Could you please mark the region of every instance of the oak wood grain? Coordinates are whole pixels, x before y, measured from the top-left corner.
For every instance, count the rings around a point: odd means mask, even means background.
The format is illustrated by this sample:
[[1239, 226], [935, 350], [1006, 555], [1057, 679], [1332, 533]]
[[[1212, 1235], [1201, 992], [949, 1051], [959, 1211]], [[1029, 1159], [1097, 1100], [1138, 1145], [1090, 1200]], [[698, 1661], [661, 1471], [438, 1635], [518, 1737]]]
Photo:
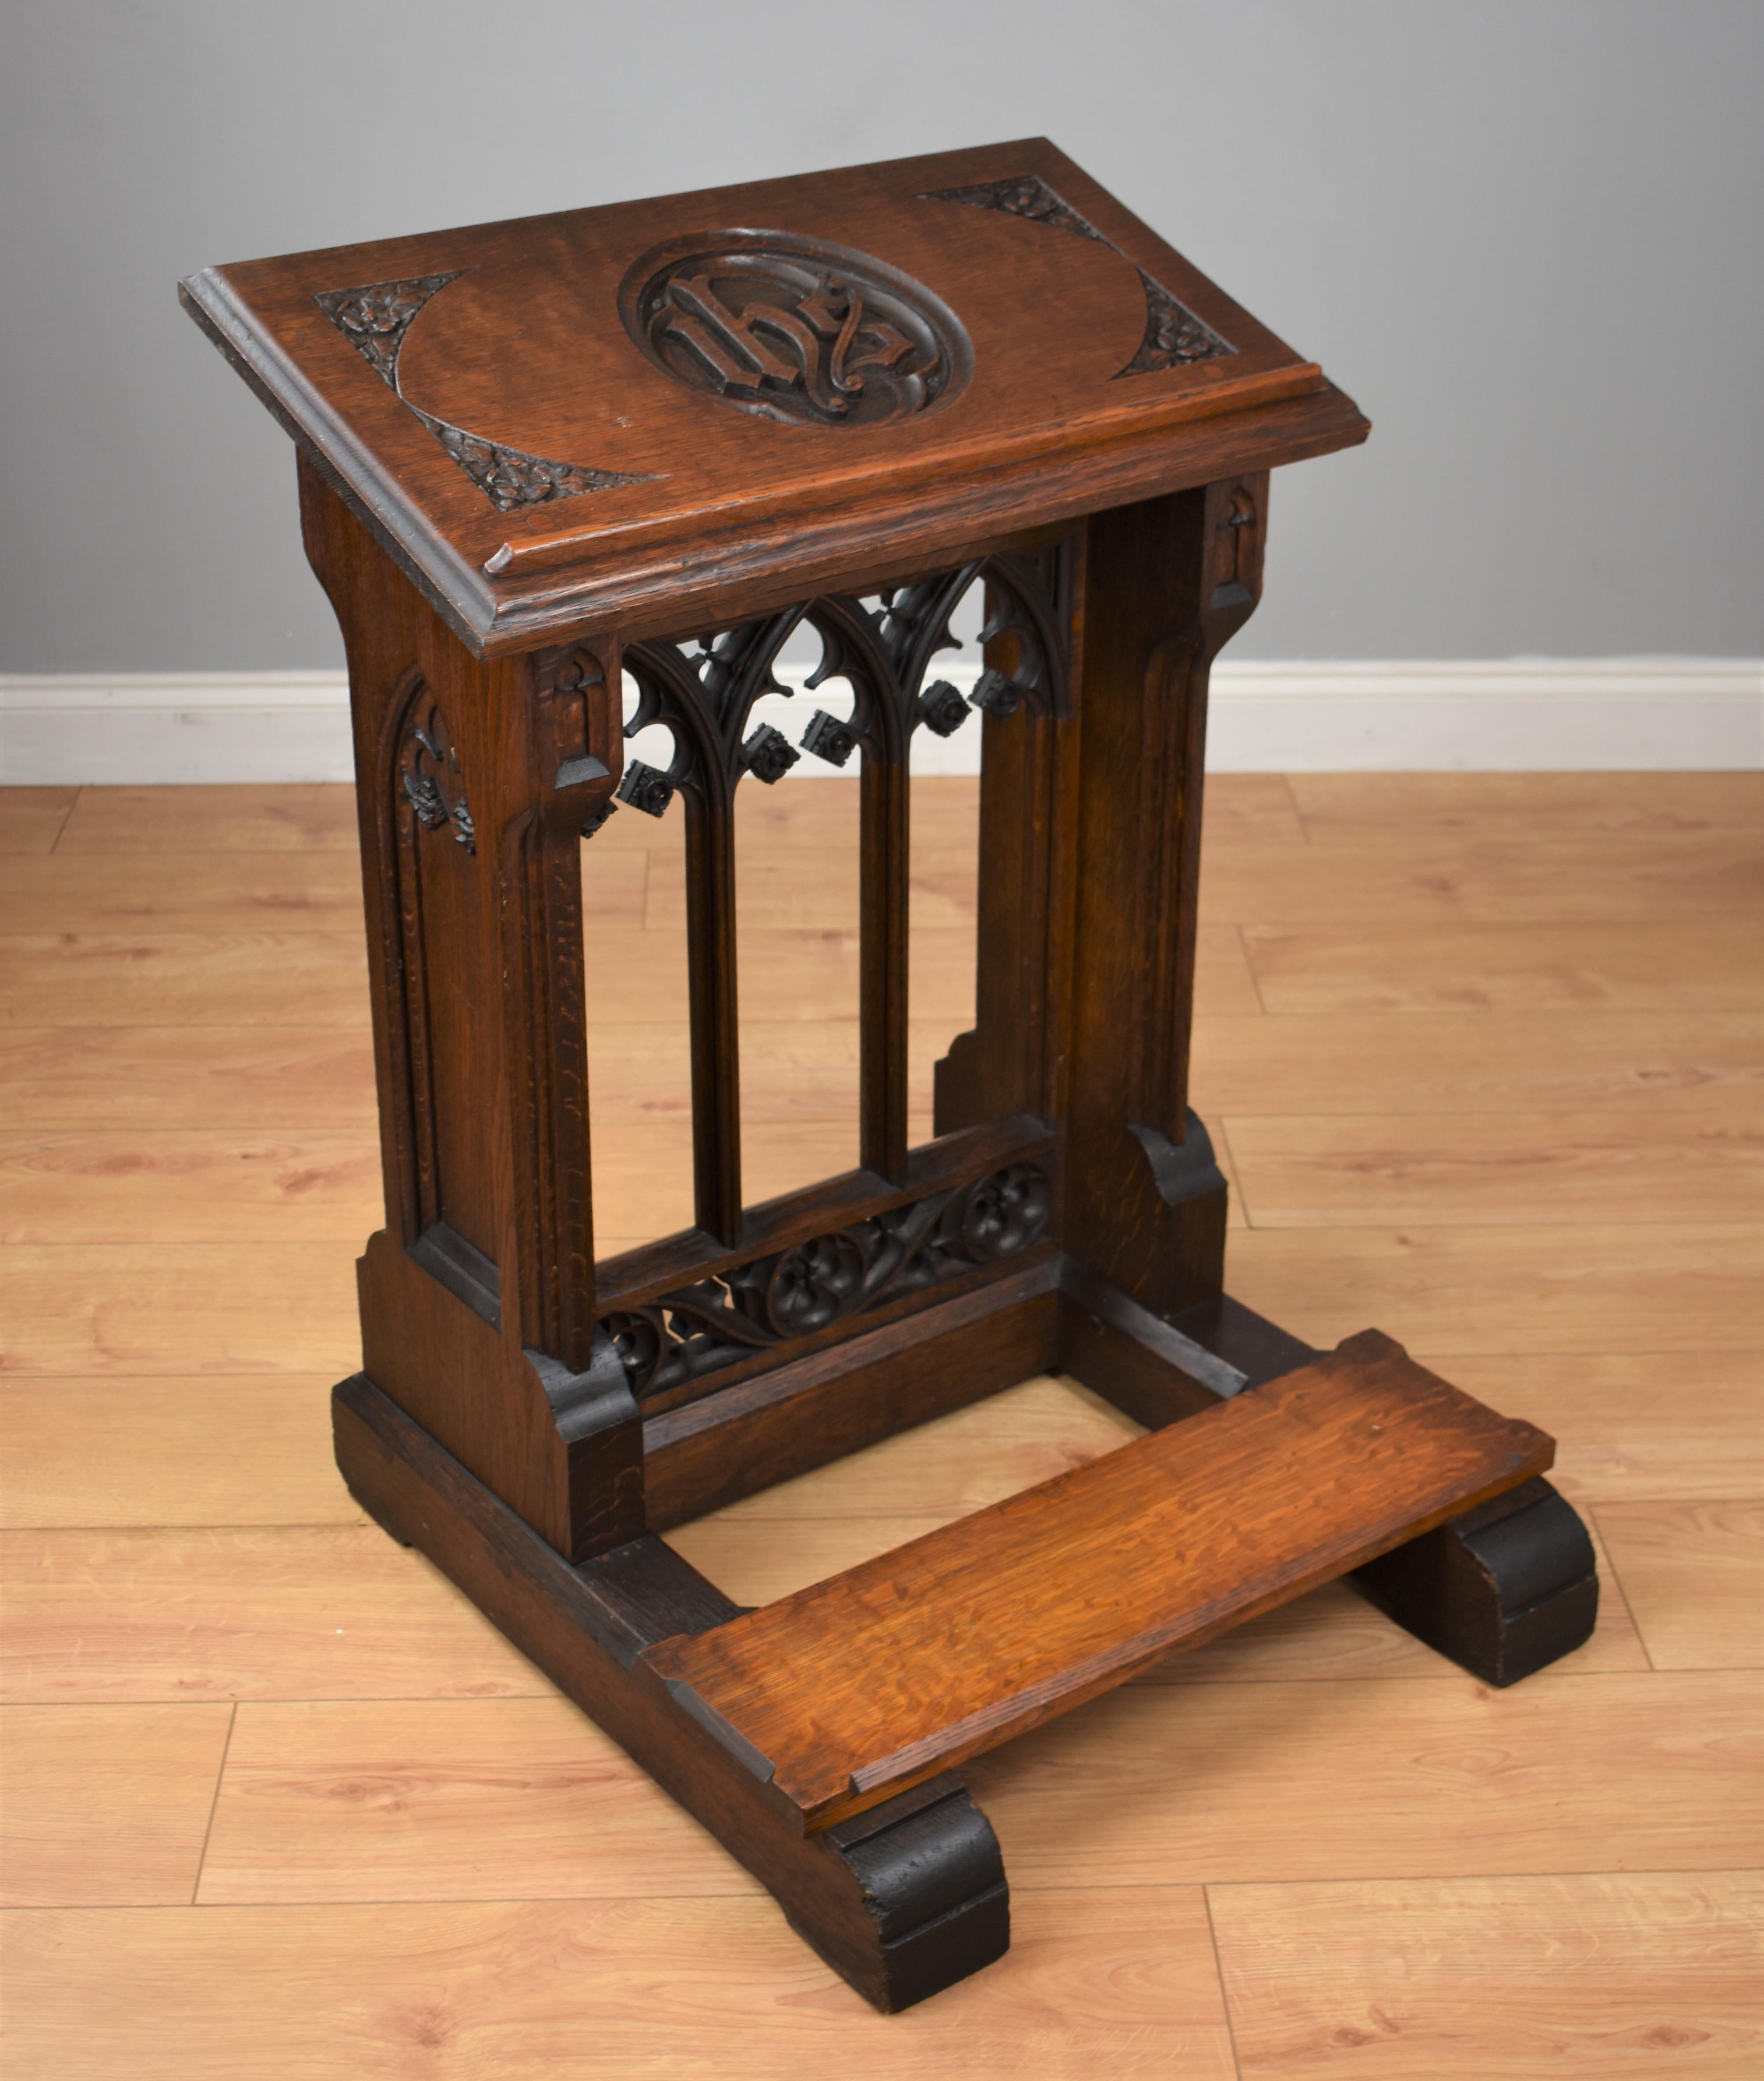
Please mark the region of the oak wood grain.
[[[1391, 1543], [1548, 1466], [1551, 1441], [1528, 1426], [1495, 1418], [1409, 1361], [1399, 1347], [1370, 1331], [1312, 1366], [1131, 1444], [873, 1562], [701, 1635], [646, 1651], [649, 1667], [730, 1726], [810, 1827], [823, 1826], [1015, 1735], [1136, 1674], [1170, 1649], [1199, 1642], [1352, 1566]], [[1254, 1524], [1256, 1540], [1229, 1563], [1236, 1527]]]
[[[1648, 1870], [1597, 1877], [1614, 1860], [1653, 1866], [1754, 1854], [1728, 1744], [1747, 1734], [1749, 1671], [1643, 1670], [1626, 1627], [1630, 1597], [1670, 1654], [1726, 1654], [1744, 1609], [1731, 1596], [1730, 1499], [1757, 1495], [1755, 1241], [1663, 1220], [1630, 1250], [1594, 1225], [1503, 1221], [1422, 1241], [1386, 1225], [1233, 1240], [1233, 1282], [1316, 1338], [1388, 1319], [1442, 1373], [1495, 1408], [1519, 1410], [1561, 1440], [1554, 1480], [1573, 1499], [1648, 1506], [1610, 1569], [1599, 1632], [1572, 1663], [1485, 1699], [1344, 1587], [1332, 1587], [972, 1768], [1006, 1839], [1017, 1893], [1012, 1953], [925, 2008], [885, 2021], [866, 2015], [772, 1911], [738, 1900], [29, 1911], [13, 1917], [10, 2053], [21, 2070], [111, 2075], [404, 2071], [464, 2056], [548, 2077], [578, 2057], [590, 2009], [610, 2074], [728, 2072], [724, 2016], [740, 2017], [744, 2059], [844, 2078], [858, 2057], [877, 2072], [1209, 2072], [1209, 2040], [1190, 2033], [1183, 1988], [1219, 2003], [1195, 1877], [1208, 1878], [1227, 1973], [1245, 1928], [1268, 1932], [1256, 1972], [1294, 2003], [1265, 2055], [1250, 2008], [1237, 2007], [1245, 2071], [1749, 2073], [1750, 1960], [1704, 1907], [1720, 1885]], [[49, 1571], [57, 1603], [19, 1604], [40, 1677], [82, 1639], [66, 1699], [451, 1697], [528, 1703], [547, 1687], [436, 1575], [379, 1534], [307, 1543], [307, 1503], [353, 1514], [326, 1459], [312, 1460], [313, 1384], [354, 1364], [348, 1251], [153, 1249], [149, 1235], [120, 1287], [81, 1274], [74, 1252], [27, 1251], [6, 1291], [4, 1348], [26, 1335], [65, 1369], [6, 1383], [10, 1521], [217, 1528], [211, 1545], [69, 1547]], [[1626, 1008], [1604, 988], [1560, 1003], [1560, 934], [1516, 923], [1514, 950], [1534, 936], [1539, 986], [1506, 1008], [1387, 1009], [1263, 1015], [1228, 927], [1241, 1009], [1196, 1024], [1195, 1102], [1211, 1116], [1440, 1114], [1722, 1118], [1757, 1087], [1755, 1012]], [[127, 1024], [156, 1003], [101, 986], [88, 997], [95, 1024], [21, 1024], [0, 1036], [10, 1125], [69, 1129], [238, 1127], [279, 1135], [365, 1121], [371, 1111], [358, 940], [311, 973], [351, 1026], [301, 1016], [281, 955], [242, 965], [222, 949], [219, 988], [167, 994], [200, 1024]], [[1577, 915], [1603, 902], [1602, 834], [1685, 839], [1757, 828], [1756, 775], [1209, 776], [1204, 877], [1232, 877], [1245, 847], [1291, 861], [1248, 926], [1289, 923], [1313, 854], [1414, 849], [1451, 877], [1493, 847], [1560, 848]], [[859, 1509], [951, 1516], [1046, 1478], [1107, 1436], [1015, 1390], [686, 1528], [757, 1587], [844, 1563]], [[90, 790], [67, 837], [80, 848], [135, 856], [354, 849], [350, 789]], [[847, 1034], [811, 1019], [744, 1032], [744, 1104], [827, 1118]], [[837, 828], [845, 782], [755, 794], [754, 840]], [[605, 1029], [594, 1090], [642, 1116], [636, 1074], [666, 1022]], [[73, 1884], [84, 1865], [103, 1894], [111, 1843], [59, 1807], [42, 1859]], [[620, 814], [589, 847], [672, 860], [677, 822]], [[60, 829], [72, 790], [0, 796], [0, 831]], [[1041, 1745], [1072, 1755], [1020, 1791], [993, 1775]], [[691, 2001], [632, 1999], [689, 1951]], [[230, 1342], [254, 1369], [307, 1347], [311, 1370], [214, 1370]], [[1638, 963], [1674, 959], [1656, 924], [1638, 919]], [[763, 1517], [782, 1542], [737, 1546], [734, 1527]], [[1246, 1867], [1262, 1885], [1234, 1927], [1228, 1905]], [[72, 929], [42, 885], [40, 937]], [[1563, 1693], [1535, 1721], [1512, 1716], [1548, 1686]]]
[[[1394, 1625], [1346, 1582], [1315, 1589], [1192, 1650], [1174, 1652], [1133, 1680], [1147, 1685], [1392, 1677], [1452, 1682], [1461, 1674], [1455, 1666]], [[817, 1506], [825, 1516], [799, 1518], [746, 1514], [778, 1492], [767, 1492], [669, 1532], [669, 1542], [741, 1603], [768, 1604], [881, 1555], [956, 1517], [867, 1515], [873, 1504], [863, 1480], [864, 1456], [855, 1456], [802, 1481], [850, 1474], [838, 1488], [824, 1490]], [[1614, 1599], [1601, 1613], [1594, 1637], [1575, 1655], [1577, 1670], [1643, 1671], [1650, 1665], [1627, 1608]], [[908, 1435], [870, 1451], [877, 1455], [917, 1437]]]

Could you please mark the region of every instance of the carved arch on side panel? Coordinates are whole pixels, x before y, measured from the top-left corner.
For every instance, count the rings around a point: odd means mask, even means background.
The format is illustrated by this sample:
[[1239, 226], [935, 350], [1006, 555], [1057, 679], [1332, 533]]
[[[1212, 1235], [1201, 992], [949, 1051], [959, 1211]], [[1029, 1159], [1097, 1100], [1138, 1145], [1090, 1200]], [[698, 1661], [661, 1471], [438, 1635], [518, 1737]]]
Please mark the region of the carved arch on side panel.
[[386, 1036], [396, 1112], [391, 1140], [404, 1248], [433, 1276], [494, 1326], [500, 1322], [499, 1278], [495, 1261], [447, 1220], [428, 934], [426, 927], [425, 856], [447, 845], [476, 860], [478, 839], [453, 734], [442, 705], [418, 667], [402, 676], [390, 705], [380, 749], [378, 812], [382, 828], [381, 857], [388, 864], [382, 889], [390, 973], [396, 979]]

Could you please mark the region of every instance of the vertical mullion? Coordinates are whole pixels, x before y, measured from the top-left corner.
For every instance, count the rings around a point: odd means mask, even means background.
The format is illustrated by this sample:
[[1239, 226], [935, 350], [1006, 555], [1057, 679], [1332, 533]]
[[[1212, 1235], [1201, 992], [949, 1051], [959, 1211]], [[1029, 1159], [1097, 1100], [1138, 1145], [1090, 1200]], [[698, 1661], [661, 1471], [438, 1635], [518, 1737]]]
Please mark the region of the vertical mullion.
[[720, 791], [703, 799], [696, 789], [686, 797], [686, 872], [695, 1218], [697, 1225], [732, 1248], [741, 1241], [743, 1204], [740, 1147], [739, 1040], [734, 879], [734, 840], [732, 805]]
[[860, 1164], [893, 1183], [905, 1182], [907, 1147], [908, 921], [909, 868], [909, 774], [904, 746], [899, 759], [873, 755], [867, 745], [863, 757], [861, 809]]

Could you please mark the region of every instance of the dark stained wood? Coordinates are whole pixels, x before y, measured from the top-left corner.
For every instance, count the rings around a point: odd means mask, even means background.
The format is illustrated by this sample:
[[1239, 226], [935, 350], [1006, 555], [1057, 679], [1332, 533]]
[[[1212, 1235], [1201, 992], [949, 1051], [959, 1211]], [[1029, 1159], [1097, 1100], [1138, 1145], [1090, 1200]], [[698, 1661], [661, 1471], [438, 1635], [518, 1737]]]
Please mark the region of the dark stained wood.
[[1183, 1162], [1182, 1146], [1198, 1129], [1186, 1108], [1187, 1052], [1191, 1020], [1208, 673], [1214, 654], [1251, 613], [1259, 594], [1266, 478], [1249, 475], [1175, 497], [1097, 516], [1089, 528], [1073, 1005], [1071, 1089], [1065, 1236], [1069, 1251], [1154, 1312], [1170, 1315], [1222, 1292], [1225, 1209], [1223, 1179]]
[[338, 1461], [355, 1497], [395, 1537], [420, 1549], [771, 1890], [794, 1928], [866, 1998], [882, 2010], [901, 2010], [988, 1964], [1008, 1946], [1008, 1898], [996, 1837], [958, 1779], [945, 1775], [838, 1829], [804, 1840], [723, 1747], [676, 1707], [640, 1662], [642, 1650], [661, 1639], [718, 1625], [737, 1608], [658, 1539], [646, 1535], [578, 1568], [570, 1566], [367, 1379], [342, 1382], [334, 1398]]
[[302, 507], [307, 551], [344, 628], [351, 675], [388, 1219], [360, 1264], [364, 1360], [374, 1379], [562, 1552], [581, 1558], [642, 1529], [640, 1417], [596, 1323], [592, 1265], [578, 832], [611, 787], [618, 766], [615, 650], [480, 662], [388, 563], [360, 523], [303, 456]]
[[644, 1658], [689, 1711], [704, 1718], [815, 1829], [879, 1801], [1119, 1684], [1173, 1650], [1195, 1646], [1548, 1467], [1554, 1444], [1531, 1425], [1497, 1418], [1413, 1362], [1390, 1339], [1368, 1331], [1310, 1366], [1092, 1461], [884, 1556], [706, 1633], [647, 1649]]
[[863, 1166], [893, 1184], [903, 1181], [908, 1165], [908, 919], [910, 866], [909, 776], [904, 757], [885, 761], [865, 751], [861, 780], [860, 826], [862, 912], [861, 915], [859, 1162]]
[[[342, 626], [351, 674], [386, 1213], [359, 1265], [364, 1371], [336, 1391], [337, 1457], [363, 1507], [435, 1562], [768, 1886], [803, 1935], [876, 2006], [901, 2008], [997, 1957], [1009, 1936], [998, 1843], [947, 1768], [1313, 1584], [1350, 1570], [1411, 1629], [1500, 1683], [1576, 1646], [1597, 1602], [1584, 1532], [1543, 1483], [1551, 1441], [1460, 1396], [1371, 1331], [1325, 1358], [1223, 1293], [1226, 1182], [1187, 1099], [1208, 670], [1259, 597], [1270, 469], [1363, 439], [1357, 408], [1042, 140], [210, 270], [183, 286], [187, 305], [298, 441], [305, 546]], [[861, 895], [859, 1167], [761, 1206], [745, 1204], [738, 1019], [768, 982], [737, 972], [737, 790], [777, 782], [802, 758], [858, 768]], [[793, 1598], [743, 1614], [656, 1533], [1057, 1364], [1148, 1425], [1151, 1436]], [[580, 851], [611, 816], [684, 816], [695, 1225], [596, 1265], [590, 1208], [586, 1006], [624, 978], [585, 969]], [[908, 1147], [909, 763], [914, 730], [973, 727], [982, 735], [976, 1019], [936, 1067], [934, 1141]], [[754, 719], [784, 645], [806, 624], [853, 704], [783, 731]], [[982, 672], [968, 700], [935, 674], [962, 599], [983, 587]], [[653, 725], [672, 740], [665, 767], [624, 754]]]
[[1505, 1688], [1565, 1655], [1588, 1640], [1596, 1623], [1598, 1594], [1594, 1551], [1583, 1522], [1549, 1483], [1539, 1478], [1484, 1503], [1360, 1568], [1354, 1579], [1372, 1600], [1418, 1637], [1493, 1687]]
[[[1073, 515], [1220, 475], [1220, 423], [1248, 411], [1272, 441], [1254, 462], [1243, 458], [1245, 427], [1228, 431], [1235, 468], [1259, 468], [1364, 438], [1366, 423], [1310, 364], [1224, 296], [1044, 139], [212, 269], [184, 285], [187, 305], [473, 647], [519, 648], [590, 619], [630, 618], [686, 598], [720, 619], [728, 590], [790, 572], [780, 603], [866, 565], [924, 566], [997, 529]], [[799, 413], [815, 384], [774, 382], [771, 418], [708, 376], [711, 360], [658, 355], [635, 303], [673, 267], [684, 229], [707, 256], [742, 246], [731, 226], [774, 225], [798, 265], [863, 288], [878, 314], [897, 290], [934, 335], [949, 380], [885, 415]], [[724, 359], [755, 348], [732, 337], [713, 287], [698, 292]], [[1160, 322], [1166, 350], [1146, 352]]]
[[850, 1336], [646, 1421], [644, 1431], [649, 1523], [657, 1530], [682, 1523], [1047, 1370], [1056, 1356], [1057, 1260], [1049, 1258], [867, 1334]]

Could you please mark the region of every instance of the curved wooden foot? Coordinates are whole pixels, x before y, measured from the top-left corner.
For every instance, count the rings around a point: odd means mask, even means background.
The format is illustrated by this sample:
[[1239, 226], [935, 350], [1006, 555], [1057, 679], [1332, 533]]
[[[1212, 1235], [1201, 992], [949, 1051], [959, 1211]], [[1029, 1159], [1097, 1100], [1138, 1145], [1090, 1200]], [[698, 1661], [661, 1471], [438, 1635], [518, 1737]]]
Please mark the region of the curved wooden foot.
[[1361, 1567], [1354, 1578], [1367, 1595], [1407, 1630], [1497, 1688], [1510, 1685], [1581, 1646], [1594, 1629], [1598, 1591], [1592, 1543], [1579, 1516], [1546, 1480], [1535, 1478]]
[[885, 2012], [903, 2009], [992, 1962], [1009, 1947], [1008, 1894], [999, 1847], [989, 1823], [956, 1776], [947, 1773], [822, 1833], [804, 1835], [799, 1817], [704, 1726], [687, 1713], [640, 1658], [646, 1646], [723, 1624], [740, 1609], [657, 1537], [646, 1534], [591, 1561], [572, 1566], [363, 1375], [338, 1387], [333, 1402], [338, 1462], [355, 1497], [395, 1537], [423, 1551], [511, 1640], [771, 1890], [793, 1928], [864, 1997]]

